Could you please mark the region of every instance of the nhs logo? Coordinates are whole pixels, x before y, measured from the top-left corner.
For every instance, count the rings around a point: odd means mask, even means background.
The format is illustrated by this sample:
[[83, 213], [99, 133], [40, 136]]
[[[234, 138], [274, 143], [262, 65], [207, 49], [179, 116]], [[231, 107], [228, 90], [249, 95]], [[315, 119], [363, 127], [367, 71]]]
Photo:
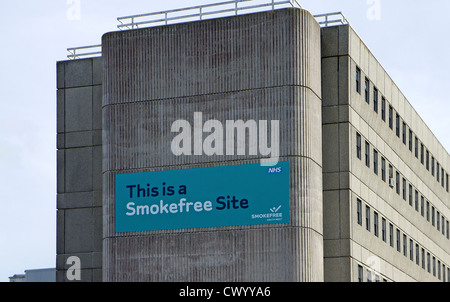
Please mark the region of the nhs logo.
[[281, 173], [282, 171], [282, 167], [274, 167], [272, 168], [268, 168], [268, 173], [270, 174]]

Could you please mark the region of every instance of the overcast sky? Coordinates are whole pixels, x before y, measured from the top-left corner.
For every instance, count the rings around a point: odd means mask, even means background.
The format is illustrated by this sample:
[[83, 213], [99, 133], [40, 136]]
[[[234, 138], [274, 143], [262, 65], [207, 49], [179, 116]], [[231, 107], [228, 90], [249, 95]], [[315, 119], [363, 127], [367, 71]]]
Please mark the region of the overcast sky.
[[[67, 59], [67, 47], [100, 44], [102, 33], [117, 30], [117, 17], [203, 4], [220, 2], [220, 0], [164, 0], [16, 0], [12, 1], [0, 1], [0, 38], [0, 206], [0, 282], [9, 281], [8, 277], [32, 269], [56, 267], [56, 62]], [[342, 11], [356, 31], [446, 149], [450, 151], [450, 104], [448, 96], [450, 61], [449, 21], [450, 1], [446, 0], [418, 1], [414, 0], [297, 0], [300, 4], [314, 14]]]

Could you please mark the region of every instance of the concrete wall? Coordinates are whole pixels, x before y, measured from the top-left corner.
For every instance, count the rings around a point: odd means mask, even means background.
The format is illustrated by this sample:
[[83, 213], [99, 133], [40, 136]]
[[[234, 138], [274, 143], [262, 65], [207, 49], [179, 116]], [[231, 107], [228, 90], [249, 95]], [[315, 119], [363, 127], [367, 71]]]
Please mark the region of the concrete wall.
[[101, 103], [102, 99], [102, 58], [96, 58], [72, 61], [57, 62], [57, 200], [57, 282], [67, 281], [66, 271], [70, 266], [66, 264], [67, 258], [71, 256], [78, 256], [81, 261], [81, 282], [102, 281], [102, 129]]
[[[103, 38], [104, 80], [103, 114], [104, 192], [103, 276], [105, 281], [323, 281], [322, 202], [322, 183], [320, 57], [320, 27], [308, 12], [296, 8], [276, 11], [138, 30], [105, 34]], [[181, 119], [192, 121], [195, 111], [203, 112], [204, 120], [214, 118], [223, 122], [228, 119], [281, 120], [281, 159], [290, 161], [290, 196], [291, 223], [287, 225], [253, 226], [115, 234], [114, 203], [114, 176], [118, 173], [126, 173], [259, 162], [259, 156], [212, 157], [204, 156], [191, 156], [177, 157], [171, 153], [170, 145], [174, 135], [170, 132], [172, 122]]]
[[[443, 167], [445, 172], [450, 171], [449, 156], [389, 76], [350, 26], [322, 28], [323, 137], [323, 141], [324, 159], [323, 166], [324, 176], [324, 244], [326, 281], [357, 281], [359, 264], [363, 267], [363, 280], [367, 280], [368, 271], [382, 279], [397, 281], [439, 281], [437, 266], [435, 275], [422, 268], [422, 248], [441, 265], [441, 281], [443, 267], [448, 268], [450, 263], [450, 242], [445, 231], [439, 230], [421, 214], [421, 198], [435, 208], [447, 222], [450, 218], [449, 192], [431, 174], [415, 155], [415, 141], [409, 150], [409, 130], [411, 130], [413, 139], [418, 138], [419, 148], [422, 143]], [[381, 178], [381, 158], [386, 159], [386, 170], [392, 164], [395, 179], [398, 171], [400, 182], [400, 194], [391, 186]], [[382, 219], [386, 220], [387, 226], [393, 225], [395, 237], [398, 229], [401, 237], [401, 252], [396, 251], [397, 239], [394, 238], [394, 247], [390, 246], [389, 238], [384, 242], [381, 233]], [[361, 160], [356, 157], [356, 132], [362, 136], [361, 150], [362, 156]], [[357, 223], [357, 199], [362, 200], [362, 226]], [[361, 68], [361, 94], [356, 91], [356, 68]], [[365, 141], [370, 145], [370, 168], [365, 165]], [[370, 231], [365, 229], [365, 206], [370, 207]], [[374, 211], [379, 215], [379, 236], [374, 233]], [[365, 99], [365, 77], [369, 78], [369, 104]], [[378, 88], [378, 113], [374, 109], [374, 87]], [[386, 101], [386, 120], [383, 122], [381, 105], [383, 96]], [[378, 151], [378, 174], [374, 173], [374, 150]], [[389, 128], [389, 105], [393, 108], [393, 129]], [[396, 134], [396, 114], [400, 116], [400, 138]], [[407, 251], [405, 257], [403, 249], [403, 234], [407, 239]], [[413, 195], [412, 206], [409, 201], [409, 188], [411, 184]], [[403, 142], [403, 121], [406, 125], [406, 143]], [[416, 264], [416, 243], [419, 248], [419, 265]], [[419, 195], [419, 209], [415, 205], [415, 191]], [[410, 259], [410, 239], [413, 243], [413, 260]], [[403, 178], [406, 185], [406, 201], [403, 197]]]

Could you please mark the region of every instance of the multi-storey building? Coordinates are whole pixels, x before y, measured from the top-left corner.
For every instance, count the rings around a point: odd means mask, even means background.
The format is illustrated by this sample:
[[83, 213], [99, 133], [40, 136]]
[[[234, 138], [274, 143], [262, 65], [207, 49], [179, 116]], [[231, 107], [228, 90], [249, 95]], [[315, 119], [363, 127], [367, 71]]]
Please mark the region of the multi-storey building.
[[[138, 29], [133, 18], [128, 30], [104, 34], [101, 57], [58, 62], [58, 200], [57, 281], [67, 280], [68, 258], [76, 255], [81, 261], [82, 281], [446, 281], [450, 280], [449, 201], [449, 155], [434, 136], [345, 19], [338, 26], [325, 22], [323, 28], [308, 11], [296, 7], [244, 15]], [[280, 207], [286, 220], [262, 220], [257, 224], [238, 216], [254, 206], [252, 199], [233, 202], [234, 214], [207, 220], [201, 215], [185, 220], [183, 215], [154, 224], [146, 220], [126, 220], [135, 214], [180, 214], [185, 204], [165, 206], [163, 200], [136, 208], [136, 199], [126, 205], [127, 214], [121, 213], [123, 199], [143, 195], [149, 203], [152, 185], [135, 181], [149, 178], [163, 182], [183, 175], [192, 185], [228, 182], [231, 189], [250, 180], [251, 172], [264, 156], [249, 151], [256, 146], [251, 141], [251, 126], [247, 124], [248, 136], [244, 137], [246, 153], [199, 153], [194, 137], [191, 156], [176, 154], [171, 149], [174, 121], [194, 122], [199, 116], [217, 126], [228, 121], [279, 121], [279, 164], [263, 172], [288, 175], [286, 186], [272, 187], [264, 182], [252, 181], [244, 192], [255, 195], [252, 186], [263, 192], [260, 203], [272, 192], [287, 193], [286, 206], [274, 207], [251, 217], [280, 217]], [[206, 204], [192, 207], [199, 211], [211, 211], [212, 207]], [[227, 176], [227, 168], [242, 170], [231, 178]], [[189, 178], [193, 170], [204, 178]], [[209, 175], [199, 171], [221, 171]], [[225, 198], [217, 201], [225, 208]], [[159, 189], [167, 190], [164, 182]]]

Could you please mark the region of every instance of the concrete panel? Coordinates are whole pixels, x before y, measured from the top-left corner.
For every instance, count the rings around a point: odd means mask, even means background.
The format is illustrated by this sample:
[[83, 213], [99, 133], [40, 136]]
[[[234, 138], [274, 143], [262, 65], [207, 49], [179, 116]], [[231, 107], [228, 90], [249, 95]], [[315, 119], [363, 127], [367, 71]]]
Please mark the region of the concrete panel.
[[81, 87], [79, 88], [65, 89], [65, 132], [81, 131], [85, 131], [92, 130], [92, 87]]
[[65, 169], [65, 186], [66, 192], [81, 192], [92, 191], [93, 187], [92, 161], [93, 159], [92, 152], [92, 148], [79, 148], [75, 149], [69, 149], [65, 150], [65, 158], [66, 158], [64, 167]]
[[64, 65], [64, 88], [68, 88], [84, 86], [89, 86], [93, 84], [93, 68], [92, 59], [88, 59], [84, 60], [72, 60], [58, 63]]
[[[89, 253], [84, 256], [87, 257], [91, 257], [90, 253], [93, 249], [93, 233], [94, 223], [93, 210], [89, 208], [82, 209], [71, 209], [65, 210], [65, 228], [66, 232], [65, 241], [65, 254], [78, 253]], [[93, 262], [85, 260], [82, 262], [88, 263]]]

